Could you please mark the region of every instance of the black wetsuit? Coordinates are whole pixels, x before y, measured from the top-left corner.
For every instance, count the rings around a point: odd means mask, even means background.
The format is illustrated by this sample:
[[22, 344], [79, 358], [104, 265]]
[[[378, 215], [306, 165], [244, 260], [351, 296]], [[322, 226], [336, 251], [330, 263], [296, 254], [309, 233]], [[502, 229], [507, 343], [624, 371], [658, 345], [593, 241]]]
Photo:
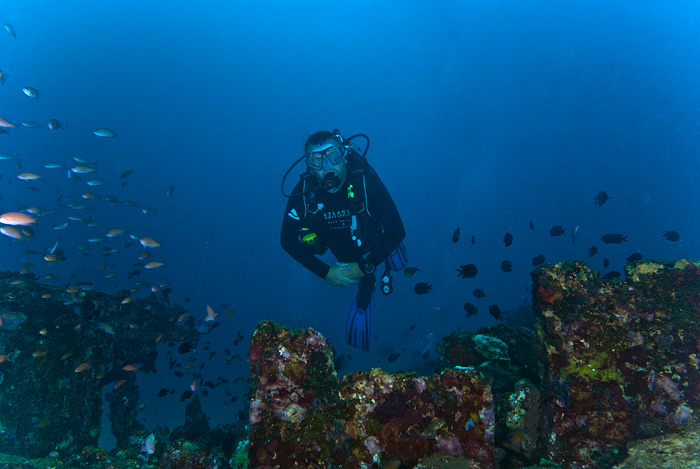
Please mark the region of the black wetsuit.
[[[303, 195], [293, 195], [288, 202], [281, 230], [281, 243], [284, 250], [305, 267], [323, 279], [327, 276], [330, 266], [317, 257], [329, 249], [339, 262], [368, 262], [380, 268], [391, 252], [395, 250], [405, 237], [405, 231], [398, 211], [389, 193], [371, 166], [358, 155], [354, 154], [348, 156], [346, 181], [336, 193], [332, 194], [322, 189], [313, 175], [307, 170], [291, 194], [299, 194], [311, 190]], [[369, 303], [371, 294], [374, 289], [375, 277], [372, 273], [361, 278], [357, 300], [363, 304]], [[353, 216], [356, 222], [353, 230]]]

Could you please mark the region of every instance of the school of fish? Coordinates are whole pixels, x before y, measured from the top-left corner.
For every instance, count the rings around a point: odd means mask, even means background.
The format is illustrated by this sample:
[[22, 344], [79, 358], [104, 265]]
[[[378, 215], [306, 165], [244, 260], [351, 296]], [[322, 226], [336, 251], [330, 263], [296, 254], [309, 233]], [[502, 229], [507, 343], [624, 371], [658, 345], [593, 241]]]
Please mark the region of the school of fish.
[[[96, 321], [99, 314], [97, 305], [84, 301], [81, 295], [96, 288], [95, 284], [106, 285], [106, 289], [123, 290], [126, 281], [129, 293], [119, 301], [125, 307], [142, 297], [158, 294], [169, 304], [168, 293], [173, 289], [167, 278], [167, 263], [164, 256], [166, 241], [138, 229], [145, 217], [157, 216], [155, 209], [119, 195], [117, 191], [125, 192], [138, 168], [116, 172], [100, 169], [100, 154], [56, 157], [54, 161], [37, 163], [37, 159], [15, 152], [0, 152], [0, 183], [4, 189], [0, 195], [0, 247], [6, 253], [14, 248], [22, 251], [16, 270], [23, 274], [34, 274], [39, 281], [64, 287], [63, 305], [77, 304], [84, 319], [93, 320], [98, 328], [111, 335], [115, 336], [115, 325]], [[32, 83], [15, 82], [6, 71], [0, 71], [0, 93], [23, 93], [28, 105], [20, 113], [4, 106], [0, 120], [0, 151], [3, 145], [11, 145], [17, 132], [32, 132], [32, 138], [39, 143], [48, 136], [40, 130], [45, 127], [53, 135], [73, 134], [68, 125], [71, 116], [50, 119], [42, 125], [21, 115], [27, 109], [40, 110], [49, 93], [44, 94]], [[187, 344], [184, 363], [170, 357], [170, 369], [176, 377], [187, 381], [181, 402], [197, 391], [207, 397], [208, 390], [224, 384], [227, 403], [234, 403], [238, 398], [228, 387], [229, 381], [221, 376], [207, 380], [204, 368], [218, 352], [200, 353], [208, 350], [212, 344], [208, 341], [200, 347], [198, 342]], [[220, 313], [209, 304], [197, 319], [187, 314], [172, 320], [206, 335], [220, 325], [219, 318], [231, 318], [236, 310]], [[68, 352], [60, 358], [74, 363], [70, 370], [84, 379], [103, 378], [93, 375], [90, 360]], [[128, 140], [126, 132], [118, 138], [116, 131], [101, 125], [94, 125], [94, 132], [84, 135], [85, 140], [99, 138], [109, 145]], [[227, 366], [243, 357], [232, 348], [243, 343], [244, 335], [240, 329], [227, 349], [220, 355]], [[129, 226], [115, 226], [109, 220], [116, 211], [128, 212]], [[20, 194], [24, 205], [4, 207], [3, 193]], [[3, 351], [0, 343], [0, 363], [11, 364], [18, 351]], [[139, 373], [139, 363], [121, 365], [122, 372]], [[152, 454], [155, 441], [153, 433], [145, 442], [145, 452]], [[39, 349], [27, 351], [39, 360], [47, 351]], [[161, 191], [168, 199], [174, 194], [174, 184]], [[16, 39], [16, 29], [8, 23], [3, 28]], [[36, 333], [51, 338], [52, 328], [43, 328]], [[126, 379], [115, 379], [114, 391], [125, 385]], [[0, 329], [10, 317], [4, 312], [0, 317]], [[47, 206], [47, 194], [56, 193], [55, 201]], [[176, 343], [162, 344], [169, 348], [166, 354], [171, 356]], [[42, 300], [57, 300], [49, 293], [42, 295]], [[142, 324], [133, 323], [129, 328], [138, 329]], [[82, 324], [76, 323], [74, 329], [79, 330]], [[244, 382], [242, 377], [231, 382]], [[74, 124], [71, 129], [82, 127]]]

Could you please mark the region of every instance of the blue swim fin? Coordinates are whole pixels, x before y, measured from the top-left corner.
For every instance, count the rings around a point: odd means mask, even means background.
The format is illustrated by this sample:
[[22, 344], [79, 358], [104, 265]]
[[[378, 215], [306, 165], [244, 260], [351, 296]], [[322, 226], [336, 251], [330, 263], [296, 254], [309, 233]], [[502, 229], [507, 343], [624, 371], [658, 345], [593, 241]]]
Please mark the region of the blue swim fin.
[[348, 314], [346, 331], [348, 344], [355, 347], [361, 348], [365, 350], [369, 350], [369, 345], [371, 330], [372, 298], [364, 309], [357, 306], [357, 298], [355, 298]]

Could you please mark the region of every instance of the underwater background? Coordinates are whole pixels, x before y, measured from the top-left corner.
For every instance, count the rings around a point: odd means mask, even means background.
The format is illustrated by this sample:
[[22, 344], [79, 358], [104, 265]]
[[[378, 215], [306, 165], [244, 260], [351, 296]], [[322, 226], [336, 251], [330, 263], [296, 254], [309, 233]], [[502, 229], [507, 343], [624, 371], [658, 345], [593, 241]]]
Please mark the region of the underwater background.
[[[236, 400], [217, 387], [202, 402], [211, 424], [237, 422], [246, 409], [247, 345], [257, 323], [264, 319], [319, 330], [346, 359], [341, 372], [370, 369], [433, 371], [429, 352], [443, 335], [459, 328], [470, 330], [499, 322], [488, 313], [488, 305], [499, 305], [506, 323], [528, 324], [520, 307], [530, 302], [532, 258], [544, 254], [547, 263], [581, 259], [603, 274], [620, 271], [633, 252], [657, 260], [700, 258], [700, 223], [697, 216], [700, 136], [700, 7], [696, 2], [406, 1], [298, 2], [22, 2], [5, 3], [0, 11], [0, 23], [12, 24], [16, 35], [0, 30], [0, 116], [16, 126], [0, 137], [0, 153], [12, 156], [0, 161], [0, 212], [5, 213], [32, 206], [42, 210], [31, 239], [0, 238], [0, 269], [18, 271], [26, 265], [43, 281], [60, 286], [91, 281], [97, 290], [113, 293], [134, 288], [133, 298], [148, 297], [152, 285], [170, 281], [170, 302], [182, 304], [201, 324], [208, 304], [218, 313], [221, 326], [202, 336], [218, 354], [197, 353], [197, 369], [205, 380], [244, 378], [228, 388]], [[280, 247], [279, 234], [286, 201], [280, 192], [281, 177], [300, 155], [309, 133], [337, 128], [345, 137], [363, 132], [372, 139], [367, 158], [390, 191], [406, 225], [409, 265], [420, 269], [412, 278], [395, 274], [392, 296], [375, 295], [372, 349], [367, 353], [344, 344], [345, 319], [356, 290], [333, 288], [295, 262]], [[168, 367], [168, 351], [178, 358], [177, 348], [162, 344], [157, 373], [138, 375], [145, 427], [181, 425], [185, 412], [179, 395], [190, 387], [191, 376], [176, 377]], [[126, 236], [105, 237], [112, 227], [157, 240], [161, 247], [149, 251], [161, 267], [145, 270], [138, 264], [142, 246]], [[97, 168], [94, 174], [68, 174], [78, 156]], [[480, 269], [475, 278], [458, 279], [455, 268], [472, 262]], [[66, 258], [56, 264], [41, 258], [57, 241]], [[627, 242], [607, 245], [600, 237], [609, 233], [626, 235]], [[417, 282], [431, 283], [433, 291], [421, 296], [412, 291]], [[464, 302], [477, 304], [479, 314], [465, 319]], [[114, 130], [116, 139], [93, 135], [97, 128]], [[592, 199], [603, 190], [610, 198], [598, 208]], [[42, 176], [33, 182], [16, 178], [23, 171]], [[297, 167], [286, 182], [289, 191], [303, 168]], [[46, 126], [52, 118], [65, 125], [65, 131]], [[226, 349], [243, 356], [226, 364]], [[563, 237], [549, 234], [553, 226], [566, 228]], [[681, 236], [677, 242], [663, 236], [673, 230]], [[160, 388], [175, 389], [175, 393], [157, 397]], [[512, 272], [501, 270], [504, 260], [512, 261]], [[484, 289], [486, 298], [473, 298], [476, 288]], [[100, 444], [113, 444], [105, 429]], [[462, 237], [455, 244], [451, 239], [458, 226]], [[38, 90], [38, 96], [28, 96], [25, 86]], [[506, 232], [514, 237], [509, 247], [503, 241]], [[93, 176], [106, 184], [88, 186]], [[100, 198], [82, 199], [85, 190]]]

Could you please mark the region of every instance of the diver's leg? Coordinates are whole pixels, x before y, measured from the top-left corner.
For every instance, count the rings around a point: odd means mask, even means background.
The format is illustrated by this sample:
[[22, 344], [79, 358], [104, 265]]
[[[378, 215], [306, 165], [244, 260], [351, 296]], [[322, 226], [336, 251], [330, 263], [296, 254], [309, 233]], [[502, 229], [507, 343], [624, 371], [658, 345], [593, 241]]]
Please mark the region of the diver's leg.
[[346, 328], [347, 338], [347, 343], [356, 347], [368, 350], [371, 332], [373, 294], [375, 287], [375, 277], [373, 273], [360, 278], [358, 292], [349, 311]]
[[397, 248], [388, 255], [387, 261], [388, 265], [391, 270], [398, 271], [403, 269], [407, 264], [408, 259], [406, 250], [405, 246], [402, 241]]

